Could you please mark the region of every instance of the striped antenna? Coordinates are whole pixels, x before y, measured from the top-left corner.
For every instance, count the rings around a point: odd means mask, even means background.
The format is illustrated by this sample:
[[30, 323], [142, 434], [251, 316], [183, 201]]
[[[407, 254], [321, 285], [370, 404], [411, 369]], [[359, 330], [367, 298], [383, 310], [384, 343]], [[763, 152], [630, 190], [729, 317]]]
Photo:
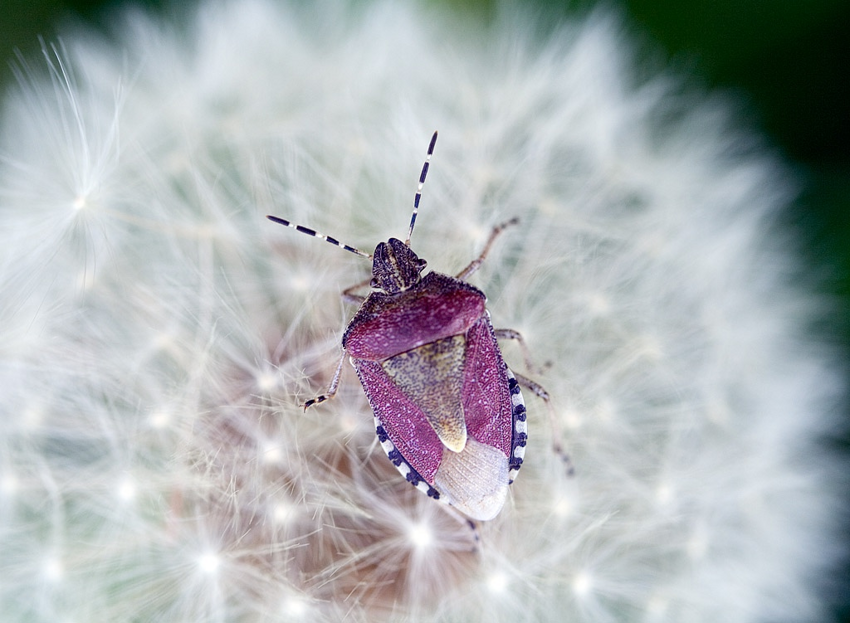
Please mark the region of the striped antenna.
[[420, 175], [418, 187], [415, 195], [413, 211], [410, 222], [409, 230], [405, 244], [409, 247], [411, 238], [418, 212], [422, 189], [429, 169], [430, 160], [433, 153], [438, 134], [435, 130], [430, 141], [425, 161]]
[[360, 256], [372, 260], [372, 255], [364, 252], [358, 249], [342, 243], [332, 237], [324, 235], [312, 229], [298, 225], [284, 219], [275, 216], [267, 215], [268, 219], [276, 223], [295, 229], [300, 232], [308, 235], [322, 239], [329, 243]]

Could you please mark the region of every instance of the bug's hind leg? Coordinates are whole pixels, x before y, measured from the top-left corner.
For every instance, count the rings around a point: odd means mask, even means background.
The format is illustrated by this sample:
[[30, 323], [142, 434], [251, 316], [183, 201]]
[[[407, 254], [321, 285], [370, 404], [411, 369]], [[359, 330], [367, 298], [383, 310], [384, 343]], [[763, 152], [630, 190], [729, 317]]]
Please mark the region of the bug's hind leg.
[[475, 259], [455, 277], [458, 279], [464, 280], [475, 272], [476, 272], [488, 255], [493, 244], [496, 239], [507, 227], [518, 224], [519, 220], [517, 216], [494, 227], [480, 255]]
[[346, 354], [344, 350], [340, 358], [330, 385], [326, 394], [323, 394], [307, 401], [301, 405], [305, 411], [310, 407], [320, 404], [333, 398], [337, 392], [340, 380], [341, 373]]
[[[543, 400], [546, 405], [549, 417], [553, 443], [553, 450], [560, 458], [564, 464], [568, 475], [572, 476], [574, 472], [574, 467], [568, 455], [563, 448], [561, 432], [556, 413], [549, 394], [540, 384], [525, 376], [512, 371], [519, 385], [527, 389]], [[497, 339], [508, 339], [515, 340], [521, 349], [527, 370], [537, 372], [538, 368], [533, 362], [527, 345], [520, 332], [512, 329], [493, 329]]]
[[568, 454], [564, 451], [562, 441], [561, 432], [556, 413], [548, 392], [538, 383], [520, 374], [513, 372], [514, 375], [519, 385], [527, 389], [543, 400], [547, 407], [552, 435], [553, 443], [552, 448], [556, 455], [560, 458], [564, 465], [568, 476], [572, 477], [575, 471], [574, 466]]
[[478, 553], [481, 542], [477, 524], [475, 521], [467, 517], [455, 508], [449, 504], [441, 505], [448, 515], [450, 516], [460, 524], [462, 524], [469, 528], [471, 532], [472, 547], [469, 551], [473, 553]]

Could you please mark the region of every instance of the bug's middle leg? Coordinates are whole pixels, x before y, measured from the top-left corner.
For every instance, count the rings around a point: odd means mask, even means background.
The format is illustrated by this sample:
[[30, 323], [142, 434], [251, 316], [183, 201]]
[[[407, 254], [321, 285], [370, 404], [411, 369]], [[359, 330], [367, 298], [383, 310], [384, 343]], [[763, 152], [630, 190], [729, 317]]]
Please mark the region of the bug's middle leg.
[[346, 354], [346, 350], [343, 350], [330, 385], [326, 393], [309, 400], [301, 405], [305, 411], [310, 407], [332, 399], [337, 392], [340, 380], [341, 373]]
[[[563, 447], [560, 427], [556, 413], [549, 394], [540, 384], [533, 380], [512, 370], [517, 381], [521, 386], [527, 389], [543, 400], [547, 408], [553, 440], [553, 451], [559, 456], [566, 467], [567, 474], [571, 476], [574, 472], [574, 468], [568, 454], [564, 451]], [[527, 345], [520, 332], [512, 329], [495, 329], [494, 332], [497, 339], [511, 339], [517, 341], [524, 358], [526, 367], [530, 372], [537, 369], [532, 360]]]
[[568, 476], [573, 476], [575, 470], [572, 462], [568, 454], [564, 451], [563, 446], [560, 427], [555, 410], [548, 392], [538, 383], [520, 374], [513, 372], [514, 375], [519, 385], [527, 389], [543, 400], [547, 408], [553, 440], [552, 445], [553, 452], [560, 458], [564, 465]]
[[[343, 350], [330, 385], [326, 393], [309, 400], [301, 405], [305, 410], [310, 407], [332, 399], [337, 392], [340, 380], [342, 369], [346, 354], [345, 350]], [[361, 305], [367, 298], [360, 295], [354, 294], [355, 291], [364, 287], [371, 283], [371, 277], [365, 280], [346, 288], [341, 295], [344, 301], [348, 303]]]

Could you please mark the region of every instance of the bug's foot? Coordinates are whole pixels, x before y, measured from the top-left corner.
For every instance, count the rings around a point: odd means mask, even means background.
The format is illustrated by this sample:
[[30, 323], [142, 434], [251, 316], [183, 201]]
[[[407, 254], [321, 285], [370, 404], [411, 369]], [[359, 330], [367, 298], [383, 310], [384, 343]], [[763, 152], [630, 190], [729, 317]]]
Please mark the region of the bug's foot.
[[329, 399], [329, 396], [325, 395], [321, 395], [317, 397], [312, 399], [311, 399], [300, 405], [305, 411], [309, 408], [313, 406], [317, 405]]
[[467, 524], [472, 531], [473, 543], [470, 551], [474, 554], [479, 552], [479, 548], [480, 538], [478, 530], [477, 525], [473, 520], [467, 518]]
[[575, 476], [575, 467], [570, 457], [563, 449], [559, 443], [553, 444], [553, 451], [560, 459], [564, 465], [566, 474], [567, 477], [571, 478]]

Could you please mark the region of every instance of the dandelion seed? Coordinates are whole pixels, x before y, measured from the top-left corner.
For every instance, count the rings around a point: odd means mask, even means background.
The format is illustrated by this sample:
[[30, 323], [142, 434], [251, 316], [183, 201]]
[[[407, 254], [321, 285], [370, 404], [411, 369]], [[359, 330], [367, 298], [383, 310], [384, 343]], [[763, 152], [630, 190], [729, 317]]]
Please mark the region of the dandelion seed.
[[580, 597], [584, 597], [589, 594], [593, 587], [592, 577], [587, 572], [582, 572], [577, 574], [572, 583], [573, 592]]
[[168, 427], [172, 421], [172, 415], [168, 410], [162, 409], [156, 409], [148, 416], [148, 420], [151, 427], [155, 429], [163, 429]]
[[282, 460], [284, 456], [282, 448], [276, 444], [267, 444], [262, 451], [262, 458], [265, 463], [269, 463], [271, 464], [278, 463]]
[[673, 487], [668, 483], [660, 483], [657, 487], [655, 493], [657, 503], [661, 506], [669, 506], [674, 499], [675, 491]]
[[207, 553], [200, 556], [197, 561], [197, 565], [200, 571], [205, 574], [211, 575], [216, 573], [220, 567], [221, 561], [220, 557], [216, 554], [212, 553]]
[[268, 393], [277, 387], [278, 383], [278, 379], [276, 375], [270, 372], [265, 372], [258, 375], [256, 380], [257, 388], [262, 392]]
[[63, 579], [64, 569], [61, 561], [56, 558], [50, 558], [45, 561], [43, 570], [45, 579], [53, 583], [59, 582]]
[[19, 485], [18, 479], [12, 474], [2, 474], [0, 478], [0, 492], [7, 496], [13, 496], [17, 492]]
[[131, 479], [127, 478], [120, 481], [117, 485], [116, 493], [119, 500], [123, 502], [130, 502], [135, 498], [137, 490], [136, 484]]
[[564, 518], [570, 516], [574, 511], [574, 502], [568, 498], [559, 496], [555, 496], [553, 499], [553, 512], [557, 517]]
[[667, 612], [669, 605], [669, 599], [660, 595], [652, 595], [648, 601], [646, 607], [646, 611], [648, 616], [648, 620], [652, 621], [659, 620], [663, 620], [662, 618]]
[[278, 524], [284, 525], [294, 520], [299, 515], [299, 508], [295, 505], [287, 501], [277, 501], [273, 506], [273, 519]]
[[410, 541], [414, 548], [418, 550], [424, 550], [430, 547], [434, 541], [434, 537], [431, 529], [426, 523], [417, 523], [412, 525], [408, 531]]
[[578, 411], [574, 409], [566, 409], [564, 412], [563, 419], [566, 426], [571, 430], [575, 430], [581, 427], [584, 421], [582, 414]]
[[509, 580], [508, 576], [500, 572], [496, 572], [489, 575], [486, 581], [487, 587], [491, 593], [498, 595], [502, 595], [507, 589], [509, 585]]
[[696, 529], [687, 543], [686, 547], [687, 553], [692, 560], [699, 560], [705, 556], [708, 550], [709, 543], [709, 539], [704, 527], [701, 526]]
[[303, 598], [297, 597], [289, 597], [285, 602], [283, 608], [283, 614], [290, 617], [299, 618], [305, 617], [309, 612], [308, 605]]

